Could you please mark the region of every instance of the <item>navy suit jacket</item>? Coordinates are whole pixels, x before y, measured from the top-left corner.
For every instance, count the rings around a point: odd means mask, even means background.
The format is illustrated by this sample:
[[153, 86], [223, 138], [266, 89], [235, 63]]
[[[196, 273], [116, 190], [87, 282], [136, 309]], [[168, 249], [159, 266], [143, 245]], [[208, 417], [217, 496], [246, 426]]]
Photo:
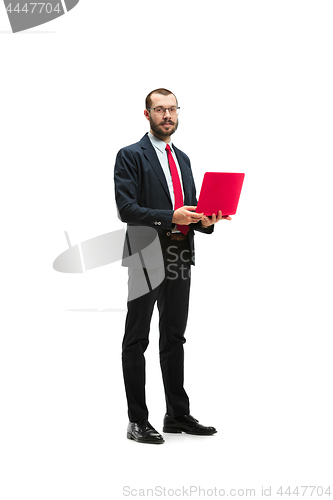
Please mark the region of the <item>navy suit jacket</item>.
[[[140, 141], [132, 145], [122, 148], [117, 154], [114, 172], [115, 194], [118, 211], [121, 220], [131, 226], [146, 226], [156, 229], [161, 243], [162, 251], [168, 247], [173, 226], [172, 220], [174, 211], [169, 191], [164, 173], [154, 147], [146, 133]], [[196, 191], [190, 163], [188, 156], [173, 145], [181, 171], [184, 193], [184, 205], [197, 206]], [[188, 234], [191, 251], [191, 265], [195, 264], [194, 243], [194, 230], [209, 234], [215, 229], [213, 225], [206, 229], [202, 227], [200, 221], [195, 224], [190, 224]]]

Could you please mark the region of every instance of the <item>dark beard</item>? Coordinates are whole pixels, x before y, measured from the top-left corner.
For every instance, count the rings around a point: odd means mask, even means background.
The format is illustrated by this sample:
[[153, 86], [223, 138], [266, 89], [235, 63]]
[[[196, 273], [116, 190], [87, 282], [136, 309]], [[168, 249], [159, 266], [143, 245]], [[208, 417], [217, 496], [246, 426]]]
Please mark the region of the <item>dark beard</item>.
[[174, 128], [169, 130], [170, 131], [165, 130], [159, 125], [157, 125], [151, 118], [150, 121], [150, 127], [153, 132], [158, 136], [166, 136], [164, 137], [170, 136], [177, 130], [178, 126], [178, 117], [176, 122], [175, 124], [174, 122], [170, 125], [175, 127]]

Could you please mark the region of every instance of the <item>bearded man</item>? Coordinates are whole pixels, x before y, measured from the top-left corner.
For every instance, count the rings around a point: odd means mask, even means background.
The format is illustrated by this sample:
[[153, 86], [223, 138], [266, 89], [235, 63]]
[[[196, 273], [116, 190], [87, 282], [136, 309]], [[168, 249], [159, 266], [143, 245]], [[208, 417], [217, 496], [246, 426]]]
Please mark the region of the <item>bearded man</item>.
[[[129, 295], [122, 351], [123, 372], [128, 408], [129, 423], [127, 429], [127, 437], [137, 442], [156, 444], [164, 443], [164, 438], [149, 422], [145, 394], [145, 360], [144, 353], [148, 346], [151, 317], [156, 303], [159, 311], [159, 352], [166, 403], [166, 411], [163, 427], [163, 433], [186, 433], [198, 435], [211, 435], [217, 432], [215, 428], [202, 426], [190, 413], [189, 399], [184, 387], [184, 354], [185, 332], [188, 314], [190, 283], [190, 268], [194, 263], [194, 231], [212, 234], [215, 224], [223, 218], [221, 211], [210, 218], [195, 212], [197, 203], [195, 186], [189, 158], [172, 143], [171, 137], [177, 129], [179, 108], [175, 95], [167, 89], [160, 88], [148, 93], [144, 114], [150, 125], [150, 130], [138, 143], [122, 148], [117, 155], [114, 173], [116, 202], [121, 220], [128, 224], [128, 230], [135, 228], [154, 228], [157, 232], [163, 256], [164, 280], [157, 286], [153, 287], [153, 273], [145, 268], [129, 267]], [[131, 295], [131, 288], [142, 279], [146, 283], [147, 293]]]

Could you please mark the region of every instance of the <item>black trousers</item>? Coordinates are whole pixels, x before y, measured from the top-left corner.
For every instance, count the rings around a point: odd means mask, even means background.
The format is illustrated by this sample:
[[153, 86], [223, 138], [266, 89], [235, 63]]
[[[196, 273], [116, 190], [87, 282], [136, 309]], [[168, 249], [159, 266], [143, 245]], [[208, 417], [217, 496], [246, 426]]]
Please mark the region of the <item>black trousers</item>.
[[[159, 352], [166, 402], [166, 412], [173, 417], [189, 414], [189, 399], [184, 389], [184, 355], [183, 346], [186, 341], [184, 335], [187, 323], [190, 287], [190, 253], [188, 240], [181, 241], [171, 240], [170, 245], [165, 252], [164, 267], [165, 277], [161, 284], [155, 288], [151, 287], [149, 283], [150, 291], [126, 303], [128, 307], [122, 349], [122, 358], [123, 372], [128, 408], [128, 415], [131, 422], [148, 418], [148, 410], [145, 397], [145, 359], [144, 355], [149, 343], [149, 333], [152, 314], [156, 302], [159, 313]], [[129, 268], [129, 298], [134, 283], [144, 280], [146, 287], [147, 270]], [[152, 275], [152, 270], [149, 270], [148, 277]], [[162, 269], [153, 272], [160, 273]]]

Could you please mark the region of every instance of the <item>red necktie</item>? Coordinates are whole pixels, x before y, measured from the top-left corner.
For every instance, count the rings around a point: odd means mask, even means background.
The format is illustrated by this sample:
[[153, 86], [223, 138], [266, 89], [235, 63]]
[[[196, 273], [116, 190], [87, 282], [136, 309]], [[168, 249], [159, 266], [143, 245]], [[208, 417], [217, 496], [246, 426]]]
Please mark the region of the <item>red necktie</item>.
[[[172, 179], [174, 194], [175, 200], [175, 204], [174, 209], [176, 210], [184, 205], [183, 196], [180, 180], [177, 167], [173, 158], [169, 144], [167, 144], [166, 148], [169, 165]], [[189, 225], [177, 225], [177, 229], [186, 235], [189, 230]]]

